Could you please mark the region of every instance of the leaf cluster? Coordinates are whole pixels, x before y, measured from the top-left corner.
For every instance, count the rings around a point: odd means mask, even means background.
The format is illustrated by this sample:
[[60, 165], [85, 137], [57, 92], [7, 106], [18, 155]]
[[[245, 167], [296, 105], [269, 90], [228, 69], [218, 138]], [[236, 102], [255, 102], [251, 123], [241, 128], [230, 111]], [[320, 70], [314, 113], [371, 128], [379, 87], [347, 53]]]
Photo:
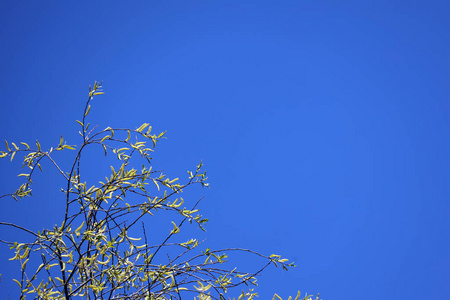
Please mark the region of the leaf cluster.
[[[151, 163], [154, 150], [158, 142], [165, 137], [165, 132], [153, 135], [151, 126], [146, 123], [135, 129], [108, 127], [102, 130], [90, 129], [87, 120], [94, 97], [103, 94], [101, 83], [95, 83], [89, 90], [89, 94], [81, 121], [77, 121], [81, 128], [79, 132], [83, 142], [78, 146], [70, 145], [61, 137], [58, 145], [44, 151], [38, 141], [31, 147], [25, 143], [16, 144], [6, 142], [6, 151], [0, 151], [0, 157], [13, 159], [23, 153], [23, 167], [29, 171], [18, 175], [25, 178], [25, 182], [13, 193], [1, 196], [10, 196], [16, 200], [32, 195], [33, 173], [38, 169], [42, 171], [41, 163], [46, 158], [66, 181], [63, 191], [65, 203], [65, 210], [60, 223], [52, 228], [34, 232], [18, 225], [2, 222], [0, 224], [25, 231], [33, 237], [30, 243], [6, 242], [15, 254], [11, 259], [20, 262], [21, 277], [15, 280], [21, 291], [20, 300], [30, 296], [34, 299], [71, 299], [75, 298], [96, 299], [147, 299], [151, 300], [178, 299], [190, 294], [199, 300], [226, 299], [229, 288], [240, 286], [256, 286], [256, 276], [271, 264], [287, 269], [295, 265], [277, 255], [266, 256], [248, 249], [234, 248], [214, 250], [203, 248], [202, 242], [195, 239], [180, 242], [176, 238], [185, 224], [192, 224], [203, 230], [208, 219], [204, 218], [197, 207], [200, 201], [187, 201], [181, 196], [184, 190], [195, 185], [208, 187], [207, 177], [201, 162], [182, 180], [168, 176], [162, 171], [154, 170]], [[83, 180], [80, 167], [83, 152], [89, 147], [101, 146], [105, 155], [112, 152], [118, 164], [104, 180], [92, 185]], [[172, 222], [171, 229], [160, 243], [149, 244], [144, 221], [163, 210], [179, 216], [180, 222]], [[227, 267], [228, 252], [241, 252], [261, 257], [267, 262], [257, 272], [244, 272]], [[74, 158], [70, 170], [64, 170], [54, 158], [54, 152], [72, 150]], [[243, 290], [237, 299], [253, 299], [258, 294], [252, 288]], [[128, 233], [142, 230], [141, 237], [133, 237]], [[134, 158], [146, 162], [138, 168]], [[29, 267], [29, 260], [40, 263]]]

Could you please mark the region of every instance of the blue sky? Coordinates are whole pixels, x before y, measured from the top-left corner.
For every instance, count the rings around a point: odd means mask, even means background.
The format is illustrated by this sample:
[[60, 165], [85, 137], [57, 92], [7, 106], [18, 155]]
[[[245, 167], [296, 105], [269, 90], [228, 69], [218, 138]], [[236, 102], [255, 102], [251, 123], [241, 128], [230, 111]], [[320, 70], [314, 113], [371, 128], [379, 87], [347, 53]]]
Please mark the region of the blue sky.
[[[57, 145], [61, 134], [72, 144], [79, 143], [76, 120], [81, 117], [89, 85], [102, 80], [106, 95], [96, 98], [91, 114], [91, 125], [135, 128], [148, 121], [158, 131], [167, 130], [167, 139], [158, 146], [153, 162], [175, 176], [182, 175], [203, 159], [212, 189], [194, 191], [191, 197], [206, 196], [201, 208], [211, 221], [206, 236], [210, 248], [242, 246], [268, 254], [278, 253], [294, 260], [299, 267], [288, 272], [272, 268], [259, 279], [261, 299], [269, 299], [275, 291], [284, 298], [297, 292], [321, 293], [322, 299], [443, 299], [447, 297], [450, 265], [449, 220], [449, 113], [450, 43], [448, 18], [450, 5], [447, 1], [151, 1], [3, 2], [0, 14], [0, 89], [1, 93], [0, 140], [32, 142], [37, 138], [45, 148]], [[39, 228], [59, 222], [61, 203], [57, 173], [47, 167], [48, 175], [36, 179], [36, 197], [17, 202], [2, 197], [0, 219]], [[14, 264], [6, 260], [12, 254], [3, 245], [0, 249], [1, 269], [0, 297], [15, 299]], [[1, 194], [11, 192], [18, 183], [19, 163], [2, 160], [0, 164]], [[0, 237], [10, 240], [21, 235], [0, 227]], [[236, 265], [247, 265], [246, 259], [237, 258]]]

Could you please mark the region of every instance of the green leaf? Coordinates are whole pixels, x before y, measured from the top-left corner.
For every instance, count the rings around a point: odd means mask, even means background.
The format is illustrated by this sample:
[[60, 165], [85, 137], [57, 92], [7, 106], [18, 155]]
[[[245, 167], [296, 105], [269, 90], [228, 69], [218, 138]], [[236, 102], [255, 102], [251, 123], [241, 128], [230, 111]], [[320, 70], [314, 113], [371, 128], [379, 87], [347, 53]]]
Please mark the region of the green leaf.
[[172, 223], [174, 227], [172, 231], [171, 230], [171, 234], [177, 234], [179, 231], [179, 227], [177, 227], [177, 226], [172, 220]]
[[21, 269], [24, 270], [28, 261], [29, 261], [29, 258], [27, 258], [22, 264]]
[[160, 188], [156, 180], [154, 178], [153, 181], [156, 186], [159, 192]]
[[85, 221], [83, 221], [80, 226], [76, 229], [75, 228], [75, 232], [80, 232], [85, 223]]
[[11, 151], [11, 149], [10, 149], [7, 141], [5, 140], [6, 147], [8, 151]]
[[136, 129], [137, 132], [141, 132], [148, 126], [150, 125], [147, 123], [142, 124], [138, 129]]
[[102, 143], [107, 139], [111, 137], [112, 136], [107, 135], [101, 139], [100, 143]]
[[14, 279], [12, 280], [14, 281], [18, 284], [21, 289], [22, 287], [22, 286], [20, 282], [18, 280]]

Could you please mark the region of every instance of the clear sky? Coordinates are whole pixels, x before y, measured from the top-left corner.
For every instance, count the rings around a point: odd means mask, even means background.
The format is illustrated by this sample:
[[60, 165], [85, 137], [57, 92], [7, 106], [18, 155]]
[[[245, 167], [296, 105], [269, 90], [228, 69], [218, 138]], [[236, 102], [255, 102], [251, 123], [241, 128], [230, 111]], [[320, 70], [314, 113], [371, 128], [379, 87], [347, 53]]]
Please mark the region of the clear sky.
[[[259, 278], [261, 299], [270, 299], [275, 291], [284, 298], [297, 291], [318, 293], [326, 300], [368, 299], [448, 299], [450, 278], [449, 157], [450, 1], [346, 1], [299, 0], [287, 1], [2, 1], [0, 12], [0, 140], [31, 143], [37, 138], [45, 148], [57, 145], [61, 134], [72, 144], [80, 144], [76, 119], [80, 119], [90, 83], [103, 80], [105, 95], [95, 99], [90, 117], [92, 125], [136, 128], [147, 121], [158, 131], [167, 130], [167, 139], [158, 146], [153, 163], [175, 177], [182, 176], [202, 159], [209, 176], [211, 189], [194, 191], [193, 197], [206, 195], [201, 207], [210, 220], [205, 242], [212, 248], [231, 246], [247, 247], [268, 254], [277, 253], [294, 260], [299, 267], [288, 272], [272, 267]], [[58, 223], [63, 204], [56, 172], [44, 166], [47, 175], [36, 179], [36, 197], [17, 202], [11, 199], [1, 198], [0, 220], [19, 223], [27, 227], [40, 228]], [[0, 299], [17, 299], [17, 288], [11, 280], [18, 265], [6, 260], [12, 254], [4, 245], [0, 249]], [[19, 182], [15, 175], [21, 172], [19, 163], [3, 159], [0, 163], [0, 194], [12, 192]], [[0, 238], [13, 239], [21, 235], [0, 227]], [[238, 257], [235, 264], [248, 264]]]

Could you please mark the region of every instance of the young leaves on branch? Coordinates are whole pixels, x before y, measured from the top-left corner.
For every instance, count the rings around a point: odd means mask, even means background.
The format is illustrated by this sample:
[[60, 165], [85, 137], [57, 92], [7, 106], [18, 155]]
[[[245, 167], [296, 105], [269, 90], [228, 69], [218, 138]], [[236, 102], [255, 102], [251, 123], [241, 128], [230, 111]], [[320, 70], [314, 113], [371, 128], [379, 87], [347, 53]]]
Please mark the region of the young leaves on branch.
[[[59, 225], [42, 231], [34, 232], [14, 224], [0, 222], [1, 225], [25, 231], [33, 238], [26, 243], [7, 242], [14, 253], [11, 259], [19, 262], [21, 275], [20, 280], [16, 280], [20, 290], [20, 299], [25, 299], [27, 295], [33, 299], [72, 299], [82, 297], [86, 299], [151, 299], [155, 300], [191, 298], [198, 299], [226, 299], [233, 287], [255, 285], [258, 274], [271, 264], [287, 269], [295, 265], [277, 255], [266, 256], [248, 249], [234, 248], [201, 251], [202, 243], [195, 239], [183, 236], [183, 228], [191, 222], [203, 230], [208, 219], [204, 218], [197, 207], [201, 200], [194, 201], [180, 197], [185, 190], [195, 185], [208, 186], [207, 177], [201, 161], [185, 178], [170, 177], [162, 171], [155, 171], [151, 163], [155, 147], [166, 133], [152, 134], [152, 128], [147, 122], [135, 129], [108, 127], [102, 130], [88, 130], [87, 116], [91, 110], [91, 101], [103, 93], [101, 83], [95, 82], [89, 93], [84, 111], [80, 122], [82, 139], [78, 146], [68, 145], [62, 137], [56, 147], [45, 150], [37, 140], [35, 149], [24, 143], [18, 144], [5, 142], [6, 150], [0, 152], [0, 156], [13, 158], [18, 154], [23, 154], [23, 166], [28, 171], [19, 175], [26, 180], [14, 193], [5, 195], [18, 199], [31, 195], [32, 178], [36, 169], [42, 170], [41, 164], [45, 162], [51, 166], [65, 179], [65, 185], [62, 189], [65, 208]], [[89, 147], [102, 147], [105, 154], [114, 153], [115, 162], [111, 166], [111, 172], [101, 181], [93, 183], [84, 181], [82, 153]], [[235, 268], [228, 268], [227, 253], [238, 252], [261, 258], [267, 263], [258, 271], [244, 273]], [[164, 239], [149, 243], [144, 222], [162, 211], [172, 213], [173, 220], [151, 229], [166, 233]], [[63, 169], [54, 157], [54, 151], [68, 150], [73, 156], [70, 169]], [[254, 299], [257, 294], [252, 288], [239, 293], [238, 299]]]

